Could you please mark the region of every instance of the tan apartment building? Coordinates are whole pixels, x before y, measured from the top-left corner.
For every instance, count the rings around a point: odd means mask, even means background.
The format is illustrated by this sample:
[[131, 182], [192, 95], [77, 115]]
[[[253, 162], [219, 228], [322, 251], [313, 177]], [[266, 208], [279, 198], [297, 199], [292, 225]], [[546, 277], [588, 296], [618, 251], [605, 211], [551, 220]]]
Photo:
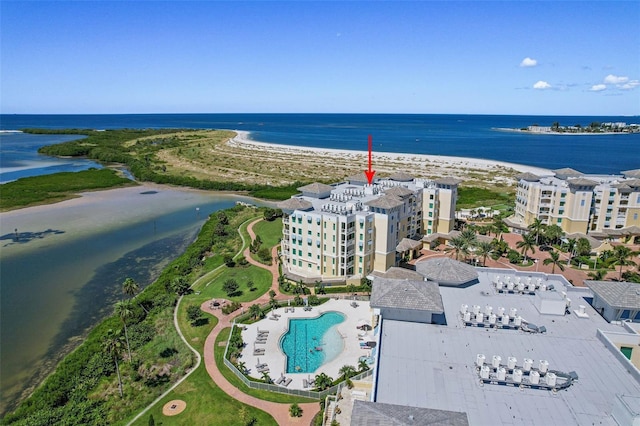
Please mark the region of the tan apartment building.
[[398, 248], [400, 242], [408, 239], [419, 243], [421, 237], [428, 232], [449, 232], [453, 226], [458, 181], [448, 179], [440, 182], [414, 178], [402, 173], [378, 180], [369, 186], [363, 174], [354, 176], [341, 183], [330, 185], [315, 183], [297, 188], [302, 193], [278, 204], [284, 213], [283, 221], [282, 257], [285, 273], [290, 277], [307, 281], [355, 278], [365, 276], [374, 271], [383, 272], [398, 263], [402, 255]]
[[558, 225], [567, 233], [575, 233], [590, 234], [596, 237], [616, 239], [625, 235], [633, 235], [639, 231], [640, 223], [640, 170], [623, 171], [620, 175], [587, 175], [569, 168], [554, 170], [552, 176], [539, 176], [528, 173], [521, 175], [517, 187], [514, 215], [505, 221], [514, 232], [523, 232], [537, 218], [547, 225]]

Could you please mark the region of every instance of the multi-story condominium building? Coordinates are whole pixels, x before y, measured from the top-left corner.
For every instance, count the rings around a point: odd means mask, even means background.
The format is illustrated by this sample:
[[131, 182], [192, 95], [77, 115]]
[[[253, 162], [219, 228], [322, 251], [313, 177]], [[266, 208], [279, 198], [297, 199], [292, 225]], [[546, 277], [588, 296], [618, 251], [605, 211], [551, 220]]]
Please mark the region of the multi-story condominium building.
[[525, 230], [536, 219], [540, 219], [544, 224], [560, 226], [566, 233], [588, 233], [595, 237], [617, 237], [625, 235], [625, 229], [634, 235], [638, 233], [640, 224], [640, 170], [625, 171], [620, 175], [586, 175], [572, 169], [566, 168], [553, 171], [554, 176], [539, 176], [528, 173], [520, 176], [517, 188], [514, 215], [504, 222], [516, 232]]
[[417, 244], [423, 235], [438, 232], [447, 233], [453, 229], [458, 180], [451, 179], [433, 180], [415, 179], [408, 175], [400, 173], [387, 178], [377, 180], [369, 186], [364, 174], [348, 178], [346, 182], [330, 185], [315, 183], [298, 188], [301, 193], [279, 204], [284, 213], [282, 246], [283, 266], [288, 275], [308, 280], [319, 279], [342, 279], [365, 276], [373, 271], [383, 272], [399, 263], [403, 251], [398, 249], [399, 243], [406, 239], [411, 240]]

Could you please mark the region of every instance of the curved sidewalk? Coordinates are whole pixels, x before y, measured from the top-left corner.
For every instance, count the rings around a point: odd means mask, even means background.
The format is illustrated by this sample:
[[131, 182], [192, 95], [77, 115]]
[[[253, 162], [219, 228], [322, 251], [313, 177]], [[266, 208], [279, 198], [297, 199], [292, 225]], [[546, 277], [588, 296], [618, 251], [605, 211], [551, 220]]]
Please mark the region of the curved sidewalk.
[[[202, 310], [218, 318], [218, 322], [206, 339], [204, 346], [204, 363], [208, 373], [212, 379], [223, 391], [236, 400], [260, 409], [271, 414], [279, 425], [297, 424], [304, 425], [309, 425], [315, 415], [319, 410], [319, 402], [299, 404], [303, 411], [303, 417], [293, 418], [289, 416], [289, 408], [291, 404], [265, 401], [246, 394], [234, 386], [222, 375], [215, 362], [214, 351], [219, 350], [224, 350], [224, 346], [216, 347], [215, 342], [218, 335], [222, 329], [231, 326], [233, 318], [227, 315], [223, 315], [221, 310], [214, 310], [209, 307], [209, 300], [200, 305]], [[272, 249], [273, 261], [271, 266], [264, 265], [252, 259], [248, 247], [243, 254], [248, 262], [258, 267], [269, 270], [272, 274], [272, 288], [279, 296], [278, 275], [277, 246]], [[252, 229], [254, 224], [263, 219], [257, 219], [248, 225], [247, 230], [251, 238], [255, 240], [255, 234]], [[269, 300], [268, 292], [253, 302], [260, 304], [265, 303]]]

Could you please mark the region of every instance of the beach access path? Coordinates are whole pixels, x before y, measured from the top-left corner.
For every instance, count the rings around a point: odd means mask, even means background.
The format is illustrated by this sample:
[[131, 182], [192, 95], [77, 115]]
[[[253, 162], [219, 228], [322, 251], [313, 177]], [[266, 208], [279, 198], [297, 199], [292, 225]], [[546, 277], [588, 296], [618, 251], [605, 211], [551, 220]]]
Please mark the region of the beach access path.
[[[303, 411], [302, 417], [294, 418], [290, 416], [289, 411], [290, 404], [284, 403], [278, 403], [262, 400], [244, 393], [229, 382], [222, 374], [215, 361], [214, 351], [224, 351], [226, 346], [215, 346], [216, 338], [222, 329], [229, 327], [233, 324], [233, 319], [241, 313], [239, 312], [235, 315], [224, 315], [220, 309], [211, 309], [209, 300], [201, 304], [201, 309], [217, 318], [218, 322], [206, 339], [204, 346], [204, 363], [208, 373], [217, 386], [234, 399], [267, 412], [272, 415], [279, 425], [309, 425], [319, 409], [319, 402], [298, 404]], [[253, 260], [247, 247], [243, 253], [248, 262], [255, 266], [268, 270], [272, 275], [272, 281], [271, 290], [276, 291], [276, 298], [281, 295], [278, 282], [277, 245], [272, 250], [272, 264], [269, 266]], [[252, 227], [262, 219], [258, 219], [248, 224], [247, 231], [252, 241], [256, 236]], [[268, 291], [252, 303], [263, 304], [269, 301]]]

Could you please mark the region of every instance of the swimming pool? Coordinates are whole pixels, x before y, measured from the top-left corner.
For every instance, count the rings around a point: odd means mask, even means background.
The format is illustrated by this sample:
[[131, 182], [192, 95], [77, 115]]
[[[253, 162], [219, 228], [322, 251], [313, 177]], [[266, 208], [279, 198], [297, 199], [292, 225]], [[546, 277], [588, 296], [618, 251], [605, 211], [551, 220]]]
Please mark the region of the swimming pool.
[[337, 325], [345, 320], [345, 316], [341, 313], [332, 311], [315, 318], [289, 319], [289, 328], [280, 341], [280, 345], [287, 358], [286, 373], [312, 373], [323, 364], [336, 358], [342, 351], [344, 347], [343, 339], [337, 329]]

